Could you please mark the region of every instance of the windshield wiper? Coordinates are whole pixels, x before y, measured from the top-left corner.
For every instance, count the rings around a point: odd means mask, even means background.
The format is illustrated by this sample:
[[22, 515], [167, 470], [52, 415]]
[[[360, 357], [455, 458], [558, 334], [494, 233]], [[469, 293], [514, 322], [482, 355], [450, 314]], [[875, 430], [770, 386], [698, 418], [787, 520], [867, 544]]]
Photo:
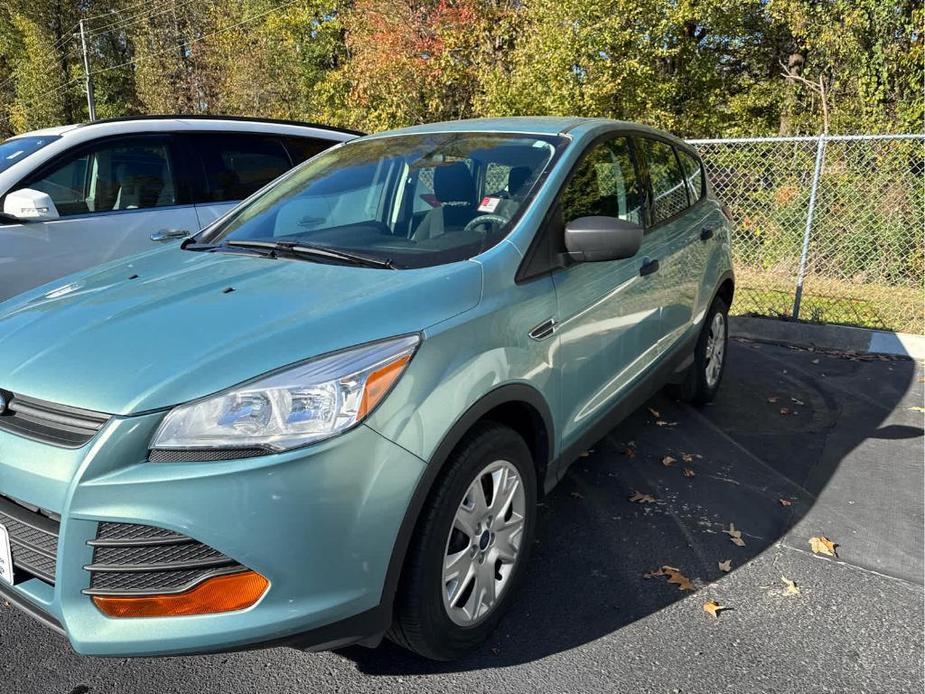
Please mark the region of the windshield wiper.
[[214, 252], [219, 251], [240, 253], [241, 254], [251, 254], [269, 258], [276, 258], [277, 254], [275, 250], [271, 248], [240, 246], [242, 247], [232, 248], [226, 245], [205, 243], [187, 243], [185, 242], [180, 245], [181, 250], [205, 252]]
[[339, 261], [358, 266], [373, 267], [391, 269], [397, 269], [390, 259], [381, 259], [342, 250], [336, 250], [324, 247], [307, 245], [293, 242], [241, 241], [232, 240], [225, 243], [226, 246], [243, 248], [266, 249], [276, 254], [281, 254], [311, 258], [312, 257]]

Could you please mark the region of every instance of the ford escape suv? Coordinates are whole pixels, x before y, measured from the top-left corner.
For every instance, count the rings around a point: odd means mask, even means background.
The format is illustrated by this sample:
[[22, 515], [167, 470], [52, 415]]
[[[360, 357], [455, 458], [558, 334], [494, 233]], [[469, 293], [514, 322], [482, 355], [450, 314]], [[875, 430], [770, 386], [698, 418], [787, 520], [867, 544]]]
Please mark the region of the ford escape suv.
[[354, 132], [301, 123], [214, 116], [157, 117], [147, 116], [104, 120], [85, 124], [62, 126], [17, 135], [0, 144], [0, 301], [59, 277], [120, 257], [127, 256], [199, 231], [253, 192], [301, 162], [327, 148], [358, 135]]
[[384, 635], [426, 657], [448, 660], [478, 647], [500, 620], [523, 578], [535, 529], [537, 500], [561, 479], [571, 461], [659, 388], [673, 382], [683, 397], [702, 404], [715, 396], [724, 371], [727, 310], [733, 295], [729, 222], [712, 194], [697, 151], [672, 136], [638, 125], [599, 119], [521, 118], [438, 123], [359, 138], [327, 150], [284, 176], [195, 237], [64, 278], [0, 304], [0, 587], [3, 597], [65, 634], [77, 652], [98, 655], [180, 654], [282, 642], [320, 650], [357, 642], [374, 646]]

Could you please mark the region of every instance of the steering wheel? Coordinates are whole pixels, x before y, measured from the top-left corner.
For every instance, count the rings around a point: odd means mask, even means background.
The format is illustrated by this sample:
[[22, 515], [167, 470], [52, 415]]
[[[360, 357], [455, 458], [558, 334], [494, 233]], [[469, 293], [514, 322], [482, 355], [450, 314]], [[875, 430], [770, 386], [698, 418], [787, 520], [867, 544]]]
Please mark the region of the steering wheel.
[[500, 226], [507, 223], [509, 219], [501, 215], [495, 214], [484, 214], [476, 217], [469, 221], [465, 226], [463, 230], [465, 232], [473, 231], [476, 227], [486, 223], [497, 224]]

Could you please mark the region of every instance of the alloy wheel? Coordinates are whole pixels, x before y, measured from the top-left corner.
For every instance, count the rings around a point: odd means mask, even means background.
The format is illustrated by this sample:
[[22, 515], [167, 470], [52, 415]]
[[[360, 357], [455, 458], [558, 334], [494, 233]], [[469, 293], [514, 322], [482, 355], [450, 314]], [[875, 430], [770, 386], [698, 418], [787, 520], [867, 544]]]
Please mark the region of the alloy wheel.
[[726, 337], [726, 322], [723, 313], [718, 312], [714, 314], [709, 329], [705, 352], [705, 379], [709, 388], [714, 388], [718, 383], [722, 368], [725, 355]]
[[474, 478], [460, 502], [447, 538], [442, 577], [442, 591], [444, 607], [451, 620], [459, 626], [471, 627], [484, 620], [495, 608], [511, 577], [520, 552], [525, 520], [526, 500], [523, 484], [516, 467], [510, 461], [498, 460], [488, 465]]

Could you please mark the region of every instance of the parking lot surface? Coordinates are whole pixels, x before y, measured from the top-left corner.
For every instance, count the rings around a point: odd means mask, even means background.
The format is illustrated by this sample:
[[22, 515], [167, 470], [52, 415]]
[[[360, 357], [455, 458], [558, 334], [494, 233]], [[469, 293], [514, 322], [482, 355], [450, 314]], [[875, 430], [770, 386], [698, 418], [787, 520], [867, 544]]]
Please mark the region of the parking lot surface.
[[[526, 588], [490, 642], [477, 654], [456, 664], [421, 662], [388, 643], [375, 650], [353, 647], [337, 653], [308, 654], [284, 648], [221, 655], [136, 660], [83, 658], [74, 654], [64, 640], [7, 606], [0, 607], [0, 693], [68, 694], [148, 692], [593, 692], [922, 692], [923, 686], [923, 389], [921, 364], [908, 360], [825, 353], [732, 340], [727, 373], [717, 401], [700, 411], [660, 394], [577, 461], [559, 487], [543, 502]], [[812, 553], [809, 538], [823, 536], [837, 543], [837, 558]], [[691, 580], [693, 592], [668, 581], [673, 572], [646, 577], [665, 565]], [[730, 608], [713, 617], [702, 608], [710, 600]], [[636, 491], [653, 499], [630, 502]], [[732, 542], [736, 530], [744, 546]], [[718, 565], [729, 560], [728, 574]]]

